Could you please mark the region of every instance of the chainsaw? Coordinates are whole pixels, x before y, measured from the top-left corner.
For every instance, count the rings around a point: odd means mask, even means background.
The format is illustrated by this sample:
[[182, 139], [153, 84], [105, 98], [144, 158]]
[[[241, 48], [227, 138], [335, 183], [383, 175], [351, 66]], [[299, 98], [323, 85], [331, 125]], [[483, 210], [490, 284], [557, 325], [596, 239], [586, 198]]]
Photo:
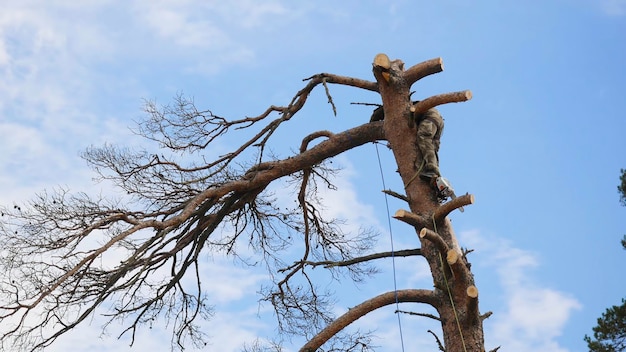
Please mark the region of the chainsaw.
[[[435, 185], [438, 191], [439, 191], [439, 195], [442, 200], [444, 200], [448, 198], [455, 199], [456, 197], [454, 190], [451, 184], [446, 178], [440, 176], [438, 177], [437, 177], [435, 181]], [[460, 212], [464, 212], [464, 211], [463, 207], [459, 207]]]

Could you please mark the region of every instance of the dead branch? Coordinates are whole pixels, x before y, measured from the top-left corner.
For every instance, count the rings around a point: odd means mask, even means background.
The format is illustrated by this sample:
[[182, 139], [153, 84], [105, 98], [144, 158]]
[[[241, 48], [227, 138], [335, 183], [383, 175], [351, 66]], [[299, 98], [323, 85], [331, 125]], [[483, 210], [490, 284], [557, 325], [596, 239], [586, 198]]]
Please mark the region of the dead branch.
[[409, 315], [419, 316], [429, 318], [435, 320], [440, 321], [442, 320], [438, 317], [434, 315], [426, 313], [413, 312], [400, 310], [396, 310], [395, 313], [401, 313]]
[[312, 76], [308, 78], [304, 79], [304, 81], [310, 80], [312, 82], [317, 82], [314, 84], [318, 84], [324, 81], [330, 83], [343, 85], [355, 87], [376, 92], [378, 91], [378, 86], [376, 82], [369, 81], [350, 77], [342, 76], [326, 73], [321, 73]]
[[442, 352], [446, 352], [446, 351], [442, 343], [437, 335], [431, 330], [426, 330], [431, 334], [432, 334], [435, 339], [439, 349]]
[[324, 137], [328, 138], [332, 138], [334, 134], [332, 132], [328, 131], [317, 131], [303, 138], [300, 148], [300, 153], [302, 153], [306, 151], [310, 142], [318, 138]]
[[408, 197], [407, 197], [404, 195], [403, 195], [391, 190], [383, 190], [382, 192], [389, 195], [404, 201], [408, 203], [409, 201]]
[[487, 319], [494, 313], [490, 311], [487, 312], [479, 316], [480, 319], [483, 320]]
[[[19, 302], [2, 306], [4, 316], [20, 316], [25, 319], [35, 313], [35, 308], [48, 301], [55, 301], [58, 308], [62, 308], [63, 300], [59, 301], [57, 297], [67, 296], [68, 303], [83, 299], [93, 302], [74, 322], [59, 322], [60, 329], [40, 343], [47, 344], [66, 331], [70, 330], [89, 316], [102, 302], [116, 293], [131, 290], [125, 307], [118, 314], [138, 313], [137, 321], [129, 328], [132, 332], [144, 314], [151, 314], [151, 307], [161, 301], [175, 286], [183, 297], [188, 297], [180, 283], [188, 269], [193, 267], [209, 236], [220, 224], [226, 216], [244, 210], [270, 182], [318, 164], [322, 161], [353, 147], [384, 138], [382, 131], [382, 123], [368, 123], [361, 126], [331, 136], [310, 149], [291, 158], [257, 164], [237, 179], [210, 187], [189, 198], [183, 205], [174, 204], [172, 208], [154, 213], [133, 212], [114, 208], [108, 210], [101, 205], [77, 199], [76, 209], [70, 209], [66, 200], [54, 198], [51, 204], [34, 208], [42, 215], [32, 215], [31, 219], [43, 223], [60, 216], [67, 217], [64, 221], [77, 222], [70, 228], [54, 228], [66, 244], [43, 247], [39, 250], [47, 256], [59, 249], [69, 253], [54, 256], [71, 258], [72, 266], [64, 268], [56, 278], [44, 284], [37, 295], [28, 299], [29, 303]], [[154, 296], [140, 302], [133, 302], [133, 293], [145, 282], [152, 269], [163, 266], [168, 260], [172, 266], [172, 279]], [[132, 254], [108, 273], [97, 275], [93, 273], [95, 260], [114, 248], [122, 246], [129, 249]], [[87, 252], [72, 253], [72, 249], [96, 231], [113, 227], [117, 231], [102, 245]], [[29, 237], [19, 235], [2, 239], [5, 247], [16, 246], [28, 248]], [[140, 245], [132, 244], [134, 234], [150, 229], [154, 230], [156, 235]], [[83, 207], [94, 206], [93, 220], [86, 216]], [[202, 298], [189, 296], [191, 307], [202, 307], [201, 303], [195, 304], [190, 301], [201, 302]], [[188, 325], [197, 313], [190, 311], [189, 321], [181, 321], [183, 327]], [[14, 214], [16, 218], [30, 215], [26, 211]], [[50, 233], [45, 225], [41, 228], [44, 234]], [[162, 220], [156, 219], [159, 214], [167, 216]], [[86, 281], [87, 276], [98, 282]], [[16, 255], [22, 252], [16, 247]], [[20, 263], [24, 259], [20, 259], [12, 263]], [[50, 314], [46, 319], [56, 318]], [[85, 287], [79, 285], [92, 285]]]
[[327, 341], [334, 335], [358, 319], [370, 312], [387, 305], [394, 304], [397, 302], [402, 303], [411, 302], [428, 304], [435, 307], [437, 300], [435, 293], [431, 290], [415, 289], [407, 289], [405, 290], [393, 291], [382, 294], [358, 305], [350, 309], [344, 314], [335, 320], [304, 345], [299, 351], [302, 352], [315, 352]]
[[[404, 257], [421, 255], [421, 250], [418, 248], [414, 249], [402, 250], [391, 252], [382, 252], [351, 259], [351, 260], [342, 261], [338, 262], [334, 261], [323, 261], [315, 262], [305, 261], [304, 264], [314, 267], [322, 265], [326, 268], [348, 266], [377, 259], [396, 257]], [[284, 272], [284, 269], [279, 270]]]
[[322, 82], [328, 99], [328, 103], [331, 104], [331, 108], [332, 106], [334, 116], [337, 116], [337, 110], [331, 95], [327, 84], [327, 80], [325, 79], [324, 78]]
[[[306, 84], [286, 106], [271, 106], [258, 116], [227, 120], [208, 110], [197, 110], [192, 100], [179, 96], [174, 105], [161, 108], [146, 102], [147, 122], [140, 124], [137, 132], [172, 154], [166, 155], [109, 146], [90, 149], [83, 156], [103, 179], [110, 180], [128, 196], [117, 201], [94, 200], [87, 196], [45, 195], [24, 209], [16, 205], [0, 226], [0, 245], [6, 254], [0, 260], [0, 322], [18, 321], [0, 337], [0, 350], [7, 346], [28, 349], [45, 347], [111, 302], [110, 309], [105, 312], [110, 320], [130, 319], [125, 331], [133, 340], [138, 327], [164, 315], [180, 348], [186, 336], [194, 343], [203, 336], [194, 320], [211, 314], [201, 285], [199, 255], [209, 249], [237, 256], [237, 245], [246, 240], [269, 271], [273, 286], [262, 289], [262, 299], [272, 303], [281, 333], [315, 336], [300, 349], [313, 352], [351, 323], [375, 309], [397, 302], [426, 303], [439, 311], [446, 345], [454, 346], [457, 328], [473, 332], [473, 345], [481, 344], [482, 334], [477, 304], [478, 292], [457, 243], [446, 215], [466, 202], [473, 203], [472, 195], [439, 206], [435, 197], [427, 197], [430, 186], [423, 180], [406, 183], [406, 196], [387, 190], [382, 192], [408, 202], [415, 213], [400, 209], [393, 217], [419, 229], [423, 248], [370, 254], [375, 237], [366, 230], [355, 236], [345, 233], [337, 223], [324, 217], [316, 194], [318, 184], [331, 188], [332, 169], [323, 161], [365, 143], [388, 139], [404, 182], [415, 173], [415, 131], [406, 128], [406, 121], [416, 114], [441, 104], [470, 100], [469, 90], [426, 98], [409, 109], [411, 83], [444, 69], [441, 59], [429, 60], [404, 70], [404, 63], [379, 53], [373, 63], [375, 82], [323, 73], [309, 77]], [[329, 83], [351, 86], [380, 93], [387, 121], [374, 121], [337, 134], [323, 130], [304, 137], [298, 154], [286, 159], [269, 161], [263, 153], [273, 132], [302, 109], [313, 89], [321, 84], [335, 115], [337, 110], [329, 89]], [[334, 320], [332, 296], [317, 289], [310, 269], [322, 265], [333, 276], [345, 270], [357, 280], [372, 271], [359, 264], [384, 257], [423, 255], [430, 266], [436, 290], [405, 290], [388, 292], [361, 303]], [[221, 136], [253, 126], [257, 129], [246, 130], [242, 143], [232, 151], [208, 161], [201, 152]], [[299, 186], [296, 205], [279, 208], [265, 189], [276, 180], [290, 175], [289, 184]], [[452, 303], [442, 299], [440, 290], [450, 272], [449, 264], [461, 273]], [[451, 326], [456, 301], [469, 312], [464, 326]], [[303, 251], [296, 260], [280, 257], [303, 239]], [[345, 346], [356, 349], [365, 339], [357, 336]], [[426, 229], [433, 224], [433, 213], [438, 233]], [[240, 160], [254, 151], [254, 161]], [[440, 263], [441, 253], [448, 253], [442, 269]], [[320, 137], [325, 139], [312, 147], [308, 146]], [[229, 231], [215, 231], [225, 225]], [[70, 309], [76, 314], [63, 314]]]

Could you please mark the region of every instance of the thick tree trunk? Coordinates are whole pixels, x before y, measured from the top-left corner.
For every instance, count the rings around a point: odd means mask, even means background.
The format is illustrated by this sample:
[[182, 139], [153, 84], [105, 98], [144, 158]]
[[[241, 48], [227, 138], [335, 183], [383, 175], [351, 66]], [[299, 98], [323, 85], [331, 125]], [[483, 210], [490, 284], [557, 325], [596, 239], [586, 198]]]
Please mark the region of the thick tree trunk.
[[[394, 154], [400, 175], [403, 181], [411, 212], [397, 213], [395, 217], [414, 226], [420, 237], [423, 255], [428, 261], [434, 280], [434, 294], [438, 298], [435, 307], [440, 315], [443, 333], [443, 340], [446, 352], [484, 352], [484, 341], [482, 323], [478, 308], [478, 293], [468, 264], [460, 249], [449, 220], [445, 217], [450, 210], [442, 208], [438, 200], [436, 188], [427, 181], [417, 176], [422, 157], [417, 147], [417, 128], [411, 120], [411, 110], [424, 110], [433, 106], [425, 106], [438, 99], [425, 100], [415, 106], [411, 104], [410, 87], [417, 79], [442, 70], [441, 61], [432, 60], [412, 67], [405, 71], [400, 60], [390, 61], [379, 54], [374, 61], [374, 72], [382, 98], [384, 111], [384, 133]], [[449, 95], [447, 102], [468, 100], [472, 95], [468, 91]], [[467, 204], [474, 202], [471, 196], [461, 201]]]

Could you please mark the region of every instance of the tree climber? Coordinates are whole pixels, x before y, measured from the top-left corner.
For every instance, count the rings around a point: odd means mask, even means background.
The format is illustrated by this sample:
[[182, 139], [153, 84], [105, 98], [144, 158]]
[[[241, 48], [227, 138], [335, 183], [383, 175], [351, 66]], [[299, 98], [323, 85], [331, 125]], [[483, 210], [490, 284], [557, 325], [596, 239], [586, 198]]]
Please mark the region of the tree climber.
[[[417, 167], [419, 176], [430, 178], [441, 177], [438, 165], [438, 152], [440, 145], [440, 140], [444, 126], [443, 118], [437, 109], [432, 108], [424, 113], [416, 116], [412, 113], [412, 118], [417, 125], [417, 145], [422, 155], [422, 163]], [[380, 121], [384, 119], [384, 114], [383, 107], [379, 106], [373, 112], [369, 122]], [[414, 101], [413, 104], [415, 104], [419, 101]]]
[[437, 109], [432, 108], [419, 116], [414, 116], [415, 120], [418, 125], [417, 140], [417, 145], [422, 155], [422, 162], [418, 169], [420, 176], [428, 178], [440, 177], [438, 153], [440, 145], [440, 140], [444, 126], [444, 121]]

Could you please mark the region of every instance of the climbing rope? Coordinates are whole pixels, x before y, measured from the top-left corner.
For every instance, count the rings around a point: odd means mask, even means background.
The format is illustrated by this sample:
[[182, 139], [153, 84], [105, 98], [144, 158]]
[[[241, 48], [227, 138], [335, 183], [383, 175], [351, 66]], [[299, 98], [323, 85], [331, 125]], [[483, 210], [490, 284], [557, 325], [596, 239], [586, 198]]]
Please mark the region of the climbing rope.
[[[443, 276], [447, 291], [455, 317], [456, 322], [459, 332], [464, 352], [467, 352], [467, 349], [461, 327], [460, 322], [451, 291], [444, 269], [444, 264], [441, 252], [439, 252], [439, 258]], [[435, 218], [432, 218], [433, 224], [433, 228], [436, 233], [438, 233], [437, 230]]]
[[[393, 238], [391, 222], [391, 218], [389, 208], [388, 197], [385, 192], [385, 202], [387, 214], [388, 225], [390, 237], [392, 258], [392, 263], [393, 279], [395, 298], [396, 312], [398, 323], [400, 339], [402, 351], [404, 352], [404, 345], [401, 321], [399, 311], [399, 306], [397, 284], [396, 269], [395, 262]], [[385, 183], [384, 174], [377, 142], [374, 142], [381, 177], [382, 185], [383, 189], [387, 190]]]
[[[391, 219], [387, 194], [385, 192], [385, 200], [390, 238], [392, 258], [392, 265], [395, 297], [396, 312], [399, 313], [399, 305], [397, 290], [397, 282], [393, 238]], [[462, 331], [458, 314], [454, 301], [449, 283], [446, 276], [445, 272], [443, 272], [443, 276], [449, 299], [454, 313], [457, 326], [460, 336], [464, 352], [467, 352], [467, 348]], [[374, 142], [383, 189], [386, 189], [384, 174], [377, 142]], [[404, 352], [404, 345], [401, 320], [399, 314], [398, 315], [398, 324], [402, 351]], [[444, 266], [443, 258], [441, 253], [439, 253], [439, 259], [442, 270], [443, 270]], [[433, 228], [436, 233], [437, 229], [435, 218], [433, 216]], [[424, 163], [423, 162], [413, 179], [420, 172]]]

